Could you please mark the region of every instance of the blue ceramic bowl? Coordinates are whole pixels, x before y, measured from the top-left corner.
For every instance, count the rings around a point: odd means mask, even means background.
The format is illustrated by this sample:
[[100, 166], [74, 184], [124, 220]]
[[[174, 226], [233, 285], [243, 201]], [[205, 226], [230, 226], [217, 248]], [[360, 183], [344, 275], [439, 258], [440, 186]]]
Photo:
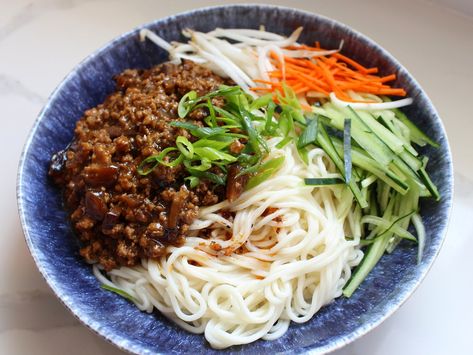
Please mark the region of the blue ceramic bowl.
[[421, 210], [428, 236], [422, 263], [416, 265], [416, 247], [401, 245], [393, 254], [384, 256], [367, 279], [350, 299], [340, 298], [325, 307], [310, 321], [304, 324], [293, 324], [284, 336], [274, 341], [258, 341], [249, 345], [233, 347], [225, 351], [236, 353], [293, 353], [309, 351], [323, 353], [339, 348], [363, 335], [378, 325], [395, 311], [417, 287], [431, 266], [443, 241], [451, 206], [453, 176], [450, 150], [442, 122], [424, 91], [403, 66], [387, 52], [367, 37], [338, 22], [315, 14], [287, 8], [255, 5], [243, 6], [239, 5], [200, 9], [155, 21], [122, 35], [88, 57], [69, 74], [54, 92], [36, 121], [25, 146], [19, 167], [18, 186], [18, 198], [19, 212], [26, 240], [39, 270], [58, 297], [74, 315], [95, 332], [122, 349], [136, 354], [200, 352], [214, 353], [201, 335], [190, 334], [168, 321], [158, 313], [150, 314], [142, 313], [132, 304], [112, 293], [103, 291], [88, 266], [78, 254], [78, 246], [62, 206], [60, 193], [47, 178], [49, 160], [53, 153], [64, 148], [72, 140], [75, 123], [85, 110], [102, 102], [114, 89], [113, 76], [128, 68], [147, 68], [167, 60], [167, 53], [148, 42], [140, 43], [138, 33], [141, 28], [148, 28], [169, 41], [181, 39], [181, 30], [187, 27], [206, 32], [217, 27], [240, 27], [255, 28], [262, 24], [270, 31], [289, 35], [298, 26], [304, 26], [301, 42], [311, 43], [318, 39], [326, 49], [338, 47], [340, 40], [345, 39], [344, 52], [368, 67], [378, 66], [382, 74], [398, 72], [397, 86], [405, 88], [416, 103], [405, 110], [420, 127], [442, 145], [439, 149], [426, 148], [421, 152], [429, 157], [429, 172], [442, 193], [442, 199], [438, 204], [428, 200], [423, 201]]

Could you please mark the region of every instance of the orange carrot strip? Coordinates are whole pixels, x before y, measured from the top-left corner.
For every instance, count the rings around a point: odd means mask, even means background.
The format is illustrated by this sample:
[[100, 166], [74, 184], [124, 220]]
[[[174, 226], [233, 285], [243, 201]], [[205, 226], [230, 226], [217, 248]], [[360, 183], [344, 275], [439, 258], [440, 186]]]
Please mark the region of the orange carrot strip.
[[365, 67], [353, 60], [339, 53], [334, 53], [333, 56], [343, 61], [360, 71], [366, 74], [369, 69]]
[[273, 88], [263, 87], [251, 87], [250, 90], [255, 91], [271, 91], [269, 92], [273, 91]]
[[278, 84], [271, 81], [268, 81], [260, 79], [254, 79], [255, 82], [264, 84], [271, 85]]
[[378, 68], [376, 67], [372, 67], [374, 68], [368, 68], [366, 71], [367, 74], [373, 74], [378, 73]]
[[385, 76], [380, 78], [380, 82], [384, 83], [385, 82], [396, 80], [396, 74], [390, 74], [392, 75]]

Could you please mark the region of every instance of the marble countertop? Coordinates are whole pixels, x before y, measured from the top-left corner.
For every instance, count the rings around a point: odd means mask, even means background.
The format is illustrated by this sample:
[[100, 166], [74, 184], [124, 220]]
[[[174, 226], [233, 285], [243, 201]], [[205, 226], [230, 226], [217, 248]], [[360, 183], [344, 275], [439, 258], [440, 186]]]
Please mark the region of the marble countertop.
[[[48, 96], [64, 76], [84, 57], [114, 37], [142, 23], [192, 8], [223, 3], [228, 1], [216, 1], [90, 0], [0, 0], [0, 104], [4, 125], [0, 133], [0, 144], [3, 168], [0, 179], [0, 224], [3, 230], [0, 253], [0, 354], [70, 354], [117, 354], [121, 352], [82, 326], [57, 300], [39, 274], [26, 247], [16, 209], [15, 185], [18, 160], [29, 129]], [[340, 20], [374, 39], [402, 62], [418, 80], [430, 96], [444, 121], [453, 150], [455, 171], [455, 188], [454, 207], [447, 238], [439, 257], [424, 282], [404, 306], [380, 326], [361, 339], [339, 351], [336, 355], [373, 354], [468, 354], [473, 347], [472, 327], [473, 309], [471, 302], [472, 285], [470, 252], [473, 248], [473, 165], [472, 150], [469, 146], [473, 123], [470, 94], [473, 75], [470, 62], [473, 55], [473, 8], [464, 12], [447, 7], [456, 3], [467, 6], [466, 1], [440, 0], [432, 1], [382, 0], [340, 1], [286, 1], [265, 2], [302, 8]]]

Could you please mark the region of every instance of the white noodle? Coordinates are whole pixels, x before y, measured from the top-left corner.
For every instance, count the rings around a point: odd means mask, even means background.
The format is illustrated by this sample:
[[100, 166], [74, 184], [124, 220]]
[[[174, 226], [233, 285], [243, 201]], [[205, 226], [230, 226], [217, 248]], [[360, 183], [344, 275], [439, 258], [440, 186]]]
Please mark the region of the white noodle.
[[[282, 149], [274, 148], [279, 139], [272, 139], [267, 143], [272, 147], [270, 157], [285, 156], [285, 164], [275, 175], [254, 188], [245, 192], [233, 203], [226, 201], [201, 209], [198, 218], [191, 227], [196, 236], [188, 236], [183, 247], [168, 247], [169, 253], [158, 260], [143, 260], [142, 265], [131, 268], [125, 267], [109, 272], [107, 279], [96, 264], [93, 272], [102, 283], [122, 289], [134, 297], [139, 308], [148, 312], [156, 308], [180, 326], [193, 333], [204, 333], [211, 346], [218, 349], [262, 339], [272, 340], [282, 336], [287, 330], [291, 321], [299, 323], [306, 322], [324, 305], [341, 295], [343, 286], [351, 276], [351, 268], [359, 263], [363, 255], [358, 246], [360, 235], [360, 213], [353, 209], [351, 193], [341, 186], [313, 187], [302, 184], [305, 177], [325, 177], [336, 169], [322, 150], [317, 148], [310, 151], [308, 166], [301, 162], [293, 143]], [[198, 232], [205, 228], [212, 228], [211, 238], [199, 237]], [[235, 214], [234, 219], [227, 219], [218, 213], [223, 209], [229, 210]], [[352, 220], [352, 229], [344, 230], [346, 219]], [[235, 251], [242, 245], [247, 249], [240, 254]], [[232, 231], [231, 239], [225, 240], [229, 227]], [[226, 249], [215, 250], [215, 243]], [[345, 235], [352, 235], [354, 240], [346, 240]]]

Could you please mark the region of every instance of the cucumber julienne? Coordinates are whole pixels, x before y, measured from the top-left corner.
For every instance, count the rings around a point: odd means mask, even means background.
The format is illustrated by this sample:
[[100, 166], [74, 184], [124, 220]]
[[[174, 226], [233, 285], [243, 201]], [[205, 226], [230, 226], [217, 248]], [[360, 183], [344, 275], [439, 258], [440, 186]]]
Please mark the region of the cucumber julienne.
[[[398, 109], [371, 111], [356, 110], [349, 106], [340, 107], [330, 102], [312, 108], [312, 112], [304, 113], [294, 92], [286, 86], [275, 101], [272, 96], [264, 96], [254, 99], [238, 87], [221, 86], [218, 90], [201, 97], [191, 92], [184, 96], [179, 105], [179, 114], [182, 119], [197, 108], [206, 108], [210, 114], [204, 121], [206, 125], [200, 126], [184, 121], [175, 121], [172, 125], [186, 130], [193, 136], [192, 141], [182, 136], [177, 137], [176, 147], [169, 147], [159, 154], [145, 159], [140, 167], [139, 174], [148, 175], [159, 163], [171, 167], [182, 163], [189, 174], [185, 181], [193, 188], [198, 185], [201, 179], [207, 179], [219, 185], [225, 185], [230, 164], [239, 164], [242, 168], [240, 175], [247, 174], [249, 178], [245, 189], [253, 188], [271, 177], [284, 163], [284, 156], [266, 160], [269, 150], [265, 139], [273, 137], [281, 137], [275, 148], [281, 149], [288, 144], [294, 144], [303, 163], [308, 164], [308, 152], [315, 147], [321, 148], [333, 162], [337, 170], [338, 176], [331, 175], [305, 178], [304, 185], [322, 188], [334, 188], [345, 185], [352, 193], [362, 232], [360, 246], [366, 248], [364, 258], [345, 286], [344, 295], [349, 297], [363, 281], [385, 252], [391, 253], [402, 239], [417, 243], [417, 238], [408, 230], [411, 223], [419, 238], [418, 253], [420, 260], [425, 239], [425, 233], [418, 210], [420, 196], [441, 199], [438, 190], [427, 173], [427, 160], [417, 152], [414, 145], [425, 144], [438, 145], [417, 127]], [[229, 145], [238, 140], [244, 143], [244, 148], [238, 155], [229, 150]], [[211, 98], [222, 97], [226, 103], [221, 107], [213, 104]]]

